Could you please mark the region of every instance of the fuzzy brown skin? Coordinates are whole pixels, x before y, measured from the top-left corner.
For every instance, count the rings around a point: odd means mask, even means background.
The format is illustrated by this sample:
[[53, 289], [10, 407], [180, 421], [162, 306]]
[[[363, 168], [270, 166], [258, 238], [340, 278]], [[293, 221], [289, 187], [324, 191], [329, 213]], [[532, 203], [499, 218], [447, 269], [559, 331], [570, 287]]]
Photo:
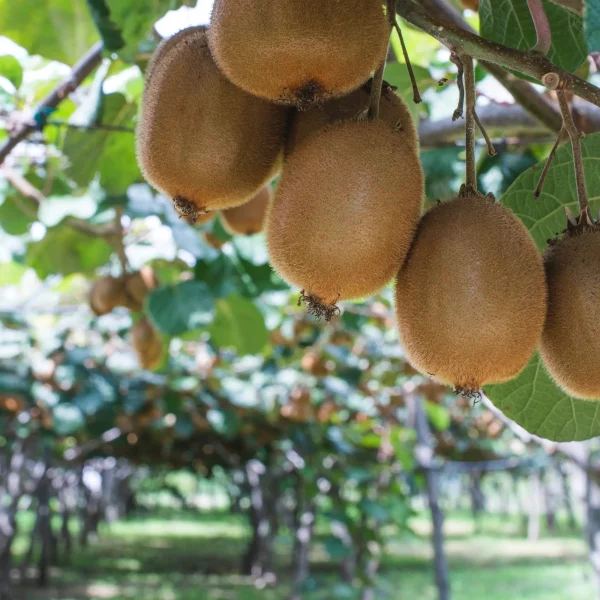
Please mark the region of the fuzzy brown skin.
[[305, 291], [306, 296], [316, 296], [324, 305], [331, 305], [337, 300], [365, 298], [379, 291], [389, 282], [404, 260], [409, 247], [420, 215], [423, 198], [423, 173], [417, 152], [406, 141], [407, 134], [395, 130], [382, 120], [370, 121], [350, 121], [332, 126], [307, 139], [286, 162], [282, 176], [267, 215], [267, 244], [272, 265], [285, 280]]
[[306, 108], [351, 91], [363, 84], [385, 59], [390, 31], [381, 0], [216, 0], [213, 12], [209, 37], [212, 52], [218, 65], [230, 80], [248, 92], [271, 101]]
[[434, 206], [421, 220], [412, 248], [396, 282], [396, 314], [401, 339], [408, 359], [414, 368], [465, 393], [475, 392], [485, 384], [507, 381], [516, 376], [528, 363], [541, 337], [547, 306], [547, 292], [542, 259], [529, 232], [517, 217], [505, 207], [482, 196], [468, 196]]
[[[304, 140], [318, 132], [326, 126], [349, 119], [355, 119], [364, 114], [368, 109], [370, 98], [370, 87], [366, 85], [346, 96], [329, 101], [322, 105], [306, 111], [295, 111], [291, 119], [285, 147], [285, 155], [289, 156]], [[408, 107], [402, 98], [387, 86], [382, 93], [379, 110], [379, 118], [392, 126], [402, 130], [405, 135], [406, 142], [418, 150], [418, 139], [417, 130]]]
[[573, 397], [589, 400], [600, 400], [600, 228], [572, 236], [567, 234], [549, 247], [544, 256], [549, 291], [548, 314], [541, 344], [542, 357], [550, 373], [560, 387]]
[[97, 316], [101, 316], [110, 313], [118, 306], [123, 305], [125, 298], [125, 285], [123, 279], [117, 278], [110, 276], [105, 276], [97, 279], [94, 283], [89, 294], [89, 303], [92, 310]]
[[132, 310], [139, 311], [142, 309], [144, 301], [150, 291], [158, 287], [159, 283], [153, 270], [151, 267], [145, 266], [139, 271], [127, 275], [125, 279], [125, 289], [127, 296], [127, 301], [124, 305]]
[[162, 361], [162, 345], [160, 339], [156, 330], [148, 319], [145, 317], [135, 323], [131, 331], [131, 341], [141, 366], [145, 369], [154, 369], [158, 367]]
[[190, 218], [191, 223], [204, 212], [239, 205], [254, 195], [279, 169], [287, 122], [287, 110], [263, 101], [242, 91], [227, 80], [215, 65], [208, 48], [205, 27], [192, 27], [182, 31], [160, 45], [149, 68], [137, 133], [137, 149], [138, 161], [146, 179], [158, 189], [186, 208], [186, 219], [191, 206], [199, 211]]
[[258, 233], [262, 231], [268, 205], [271, 199], [272, 194], [270, 185], [266, 184], [258, 193], [255, 197], [240, 206], [225, 210], [221, 212], [222, 223], [227, 232], [233, 235], [250, 235]]

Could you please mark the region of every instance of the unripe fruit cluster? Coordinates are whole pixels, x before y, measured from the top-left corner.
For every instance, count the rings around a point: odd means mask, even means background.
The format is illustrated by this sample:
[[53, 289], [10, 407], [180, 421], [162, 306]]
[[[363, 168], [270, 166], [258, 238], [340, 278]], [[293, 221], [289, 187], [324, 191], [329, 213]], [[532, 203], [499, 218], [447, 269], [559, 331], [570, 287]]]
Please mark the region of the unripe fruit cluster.
[[[108, 314], [120, 306], [127, 308], [134, 312], [139, 312], [143, 310], [144, 302], [148, 293], [160, 285], [152, 268], [146, 266], [136, 272], [125, 274], [119, 277], [105, 276], [98, 278], [91, 287], [89, 294], [89, 303], [92, 310], [98, 317]], [[148, 369], [155, 369], [161, 364], [163, 351], [161, 341], [157, 331], [146, 317], [143, 317], [134, 324], [131, 332], [132, 344], [142, 367]]]
[[[160, 45], [148, 72], [137, 138], [138, 159], [148, 180], [171, 198], [178, 213], [192, 223], [208, 220], [212, 211], [220, 211], [224, 226], [231, 234], [253, 234], [265, 227], [271, 264], [283, 279], [300, 289], [310, 312], [328, 320], [338, 313], [337, 301], [367, 298], [384, 288], [396, 274], [396, 315], [407, 358], [416, 369], [469, 395], [486, 384], [506, 381], [516, 376], [526, 365], [541, 340], [549, 301], [544, 263], [529, 232], [511, 210], [467, 187], [457, 198], [432, 208], [421, 220], [424, 186], [417, 133], [407, 105], [385, 84], [376, 118], [372, 118], [370, 76], [385, 60], [391, 25], [379, 0], [216, 0], [210, 29], [192, 26]], [[600, 398], [600, 384], [594, 374], [587, 386], [579, 385], [590, 362], [574, 351], [568, 359], [555, 348], [568, 326], [564, 315], [600, 296], [597, 257], [592, 280], [579, 299], [569, 296], [573, 264], [588, 251], [598, 257], [598, 235], [560, 242], [545, 256], [546, 270], [550, 283], [550, 315], [543, 338], [542, 353], [556, 380], [575, 396]], [[596, 360], [600, 360], [598, 301], [590, 317]], [[278, 172], [281, 176], [272, 199], [269, 182]], [[592, 267], [578, 263], [578, 281]], [[570, 375], [559, 375], [563, 366]]]

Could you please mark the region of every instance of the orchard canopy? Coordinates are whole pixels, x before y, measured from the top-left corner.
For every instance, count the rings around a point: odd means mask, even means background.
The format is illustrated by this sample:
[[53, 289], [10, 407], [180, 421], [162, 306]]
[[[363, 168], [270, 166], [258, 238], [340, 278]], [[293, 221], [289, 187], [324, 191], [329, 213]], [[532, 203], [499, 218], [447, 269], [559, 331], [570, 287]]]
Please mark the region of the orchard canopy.
[[[147, 65], [160, 40], [183, 28], [210, 21], [211, 2], [106, 0], [77, 1], [0, 0], [0, 155], [0, 391], [2, 432], [40, 430], [64, 454], [113, 430], [106, 450], [147, 462], [194, 466], [209, 473], [213, 464], [252, 457], [273, 443], [313, 444], [316, 438], [294, 437], [298, 424], [315, 428], [336, 453], [356, 460], [355, 452], [375, 453], [386, 436], [401, 461], [408, 460], [405, 416], [412, 397], [421, 396], [432, 424], [441, 431], [449, 427], [457, 395], [416, 372], [405, 360], [394, 321], [392, 286], [362, 302], [341, 302], [341, 314], [330, 323], [320, 322], [296, 304], [300, 293], [279, 278], [270, 265], [263, 234], [230, 235], [219, 217], [193, 225], [180, 218], [169, 200], [144, 181], [136, 159], [135, 136]], [[422, 102], [416, 105], [397, 30], [393, 32], [384, 78], [405, 99], [419, 128], [427, 207], [455, 196], [464, 180], [466, 154], [463, 118], [451, 120], [459, 98], [456, 54], [470, 54], [478, 60], [475, 72], [478, 113], [494, 143], [497, 155], [490, 156], [480, 136], [476, 145], [476, 181], [483, 192], [491, 192], [525, 224], [540, 251], [566, 226], [565, 208], [578, 215], [576, 178], [571, 144], [560, 144], [539, 198], [532, 195], [562, 122], [556, 92], [542, 85], [542, 76], [551, 71], [575, 73], [569, 96], [577, 126], [588, 134], [580, 142], [592, 216], [600, 209], [600, 135], [598, 55], [600, 48], [600, 7], [597, 2], [543, 1], [552, 34], [548, 53], [528, 52], [536, 43], [536, 29], [525, 0], [481, 1], [478, 14], [449, 1], [436, 13], [437, 2], [398, 2], [398, 14]], [[499, 410], [530, 433], [556, 442], [588, 439], [600, 434], [599, 404], [572, 398], [555, 384], [536, 354], [516, 379], [482, 390]], [[133, 276], [144, 268], [152, 270], [152, 284], [140, 300], [96, 316], [88, 304], [89, 289], [99, 278]], [[141, 322], [149, 326], [161, 346], [143, 370], [130, 330]], [[465, 344], [478, 333], [465, 331]]]

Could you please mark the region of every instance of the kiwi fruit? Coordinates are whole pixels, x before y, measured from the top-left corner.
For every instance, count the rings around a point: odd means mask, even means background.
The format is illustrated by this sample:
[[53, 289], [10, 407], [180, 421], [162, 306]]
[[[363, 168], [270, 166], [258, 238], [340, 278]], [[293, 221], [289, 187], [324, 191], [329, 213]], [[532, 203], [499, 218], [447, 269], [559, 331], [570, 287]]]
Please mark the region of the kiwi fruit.
[[[358, 118], [365, 114], [368, 109], [370, 100], [371, 82], [367, 82], [364, 86], [345, 96], [331, 100], [320, 106], [304, 111], [294, 111], [291, 118], [285, 148], [285, 155], [289, 156], [303, 141], [326, 126], [345, 120]], [[400, 130], [405, 134], [405, 143], [418, 150], [418, 139], [417, 130], [408, 107], [404, 100], [397, 94], [391, 86], [384, 82], [379, 107], [379, 118]]]
[[156, 368], [162, 363], [163, 348], [158, 333], [147, 317], [144, 317], [136, 322], [132, 328], [131, 333], [131, 341], [139, 361], [142, 368], [151, 370]]
[[124, 305], [132, 310], [137, 311], [141, 311], [146, 297], [150, 291], [158, 287], [159, 283], [154, 271], [151, 267], [146, 266], [136, 272], [125, 276], [125, 282], [126, 300]]
[[209, 52], [205, 27], [192, 27], [179, 32], [159, 46], [149, 67], [137, 132], [136, 143], [138, 161], [146, 179], [158, 189], [171, 198], [179, 215], [194, 224], [204, 212], [238, 205], [249, 199], [279, 170], [287, 121], [287, 111], [283, 108], [254, 97], [229, 82], [216, 66]]
[[429, 210], [422, 219], [407, 259], [397, 276], [395, 294], [395, 304], [398, 328], [407, 357], [413, 367], [442, 383], [453, 385], [456, 390], [466, 395], [477, 393], [484, 384], [498, 383], [512, 379], [525, 367], [540, 340], [547, 307], [547, 292], [542, 259], [528, 230], [512, 212], [492, 198], [464, 188], [460, 195]]
[[302, 290], [301, 300], [305, 300], [311, 313], [329, 320], [338, 312], [336, 300], [361, 299], [378, 292], [391, 280], [406, 257], [420, 215], [424, 192], [423, 174], [417, 151], [409, 134], [379, 119], [343, 122], [327, 127], [301, 144], [288, 159], [273, 200], [268, 209], [266, 227], [267, 246], [272, 265], [283, 279]]
[[96, 316], [100, 316], [105, 315], [113, 311], [116, 307], [124, 304], [125, 300], [125, 283], [123, 279], [110, 276], [104, 276], [97, 279], [92, 286], [88, 298], [90, 307]]
[[305, 108], [348, 93], [363, 84], [385, 59], [390, 35], [390, 27], [381, 0], [241, 0], [215, 0], [208, 37], [213, 56], [225, 75], [234, 83], [249, 93], [274, 102]]
[[461, 0], [461, 3], [464, 8], [477, 12], [479, 8], [479, 4], [480, 0]]
[[271, 188], [268, 183], [249, 201], [241, 205], [221, 212], [221, 217], [222, 223], [226, 231], [232, 235], [240, 234], [243, 235], [250, 235], [258, 233], [262, 230], [268, 205], [271, 199]]
[[594, 226], [574, 234], [567, 232], [549, 245], [544, 257], [549, 293], [547, 318], [540, 347], [543, 360], [553, 378], [567, 393], [576, 398], [590, 400], [600, 400], [600, 226]]

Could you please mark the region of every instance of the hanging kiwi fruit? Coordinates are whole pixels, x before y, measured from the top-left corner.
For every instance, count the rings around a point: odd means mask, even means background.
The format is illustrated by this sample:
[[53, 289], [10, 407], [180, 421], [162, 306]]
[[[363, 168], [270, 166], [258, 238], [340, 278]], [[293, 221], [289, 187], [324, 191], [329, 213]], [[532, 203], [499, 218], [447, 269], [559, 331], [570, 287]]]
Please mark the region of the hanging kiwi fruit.
[[161, 364], [163, 357], [163, 347], [159, 336], [156, 330], [147, 317], [144, 317], [136, 322], [132, 328], [131, 333], [131, 343], [138, 357], [139, 362], [142, 368], [152, 370], [157, 368]]
[[216, 0], [214, 7], [208, 36], [213, 56], [225, 75], [234, 83], [247, 92], [271, 101], [305, 108], [348, 93], [362, 85], [385, 60], [390, 32], [390, 26], [381, 0], [241, 0]]
[[97, 279], [92, 286], [89, 293], [88, 299], [90, 307], [96, 316], [102, 316], [110, 313], [118, 306], [122, 306], [126, 301], [125, 283], [123, 279], [110, 276], [104, 276]]
[[267, 210], [272, 194], [270, 185], [266, 184], [251, 200], [239, 206], [221, 211], [221, 221], [226, 231], [232, 235], [252, 235], [262, 231]]
[[[285, 146], [285, 155], [289, 156], [303, 141], [326, 126], [342, 121], [359, 118], [365, 114], [369, 106], [372, 82], [368, 83], [348, 95], [328, 101], [322, 105], [305, 111], [295, 111], [292, 116]], [[405, 142], [418, 151], [418, 134], [411, 114], [405, 102], [388, 83], [384, 82], [379, 107], [379, 118], [403, 133]]]
[[391, 279], [406, 256], [419, 218], [424, 194], [423, 174], [411, 129], [399, 130], [381, 119], [347, 121], [330, 126], [305, 140], [287, 160], [274, 198], [268, 210], [266, 228], [267, 246], [272, 265], [282, 278], [301, 289], [310, 313], [330, 320], [338, 311], [337, 300], [365, 298], [382, 289]]
[[398, 273], [395, 292], [395, 306], [400, 337], [408, 359], [413, 367], [467, 395], [478, 392], [484, 384], [498, 383], [512, 379], [526, 366], [541, 338], [546, 312], [547, 293], [542, 259], [528, 230], [512, 212], [489, 196], [484, 196], [465, 186], [458, 198], [440, 204], [429, 210], [420, 222], [414, 242], [405, 263]]
[[573, 397], [588, 400], [600, 400], [600, 225], [594, 224], [588, 227], [567, 231], [551, 242], [544, 256], [549, 295], [547, 318], [540, 347], [543, 360], [550, 373], [560, 387]]
[[138, 271], [124, 276], [126, 296], [124, 305], [128, 308], [135, 311], [141, 311], [143, 307], [144, 301], [148, 294], [154, 289], [158, 287], [159, 283], [154, 271], [151, 267], [145, 266]]
[[287, 119], [287, 110], [248, 94], [234, 85], [219, 71], [209, 53], [205, 27], [193, 27], [183, 30], [161, 44], [153, 57], [147, 76], [136, 140], [138, 161], [147, 181], [172, 199], [177, 213], [194, 224], [204, 212], [240, 205], [253, 196], [279, 170]]

